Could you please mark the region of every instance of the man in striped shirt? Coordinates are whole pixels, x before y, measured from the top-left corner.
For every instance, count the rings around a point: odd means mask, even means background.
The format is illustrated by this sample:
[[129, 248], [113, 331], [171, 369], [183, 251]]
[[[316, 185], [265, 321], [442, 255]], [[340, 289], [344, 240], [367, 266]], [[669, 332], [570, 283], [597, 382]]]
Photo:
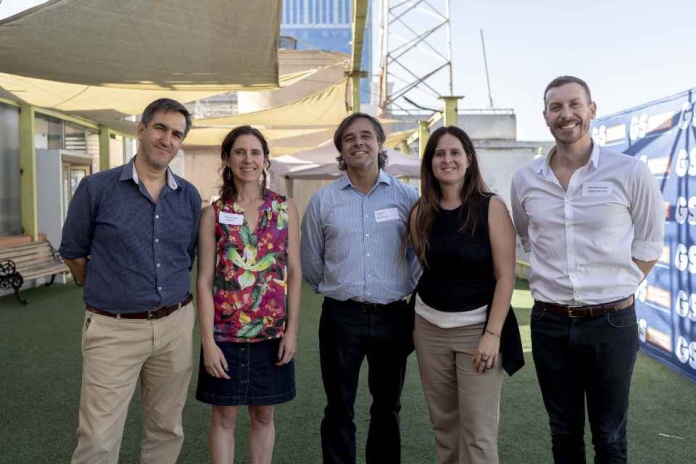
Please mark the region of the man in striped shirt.
[[376, 119], [363, 113], [356, 113], [344, 119], [334, 134], [334, 143], [340, 155], [337, 159], [341, 170], [347, 171], [340, 179], [316, 192], [311, 198], [302, 223], [302, 262], [304, 278], [314, 290], [325, 296], [319, 329], [321, 369], [327, 402], [321, 428], [323, 463], [352, 464], [356, 462], [354, 407], [360, 367], [366, 356], [368, 361], [368, 385], [373, 398], [366, 453], [366, 464], [399, 463], [401, 446], [399, 421], [400, 399], [408, 354], [412, 351], [412, 331], [413, 315], [404, 301], [415, 287], [420, 270], [413, 252], [403, 253], [402, 244], [407, 228], [408, 213], [417, 199], [416, 191], [383, 171], [387, 161], [384, 130]]

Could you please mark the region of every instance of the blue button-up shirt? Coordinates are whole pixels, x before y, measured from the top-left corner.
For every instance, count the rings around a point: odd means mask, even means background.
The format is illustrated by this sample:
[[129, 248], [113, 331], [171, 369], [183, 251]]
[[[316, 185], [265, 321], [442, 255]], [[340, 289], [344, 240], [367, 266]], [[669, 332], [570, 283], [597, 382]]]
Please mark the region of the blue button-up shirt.
[[86, 269], [84, 299], [87, 306], [113, 313], [141, 312], [154, 307], [173, 305], [182, 301], [189, 292], [191, 268], [194, 260], [201, 207], [201, 198], [196, 188], [167, 169], [167, 182], [161, 190], [159, 201], [155, 204], [144, 185], [138, 179], [133, 160], [125, 165], [85, 177], [78, 187], [69, 206], [68, 213], [63, 229], [60, 253], [64, 258], [74, 259], [90, 256]]
[[413, 291], [420, 273], [420, 268], [411, 247], [405, 255], [402, 245], [407, 228], [407, 217], [417, 198], [416, 190], [380, 170], [378, 180], [369, 193], [364, 194], [352, 186], [346, 173], [335, 182], [319, 190], [312, 196], [302, 222], [302, 239], [301, 243], [303, 276], [316, 292], [328, 297], [339, 300], [353, 299], [373, 303], [386, 304], [401, 299]]

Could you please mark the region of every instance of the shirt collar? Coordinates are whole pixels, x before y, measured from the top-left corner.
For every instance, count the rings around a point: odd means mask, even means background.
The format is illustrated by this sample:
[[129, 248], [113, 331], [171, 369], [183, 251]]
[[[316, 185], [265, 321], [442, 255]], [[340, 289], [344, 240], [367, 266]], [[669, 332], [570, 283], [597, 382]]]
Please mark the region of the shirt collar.
[[[338, 185], [341, 190], [352, 185], [347, 173], [344, 173], [338, 180]], [[377, 181], [375, 185], [378, 183], [383, 183], [387, 185], [391, 185], [391, 178], [380, 168]]]
[[[139, 182], [139, 178], [134, 164], [135, 160], [135, 156], [125, 165], [119, 180], [133, 180], [138, 186]], [[172, 190], [176, 190], [178, 187], [178, 183], [177, 183], [173, 173], [169, 167], [167, 167], [167, 184]]]
[[[550, 165], [550, 160], [553, 155], [556, 151], [555, 144], [545, 156], [543, 163], [542, 162], [536, 172], [541, 173], [545, 176], [547, 176], [551, 170]], [[600, 154], [600, 146], [593, 141], [592, 144], [592, 149], [589, 160], [588, 165], [593, 167], [594, 169], [598, 169]]]

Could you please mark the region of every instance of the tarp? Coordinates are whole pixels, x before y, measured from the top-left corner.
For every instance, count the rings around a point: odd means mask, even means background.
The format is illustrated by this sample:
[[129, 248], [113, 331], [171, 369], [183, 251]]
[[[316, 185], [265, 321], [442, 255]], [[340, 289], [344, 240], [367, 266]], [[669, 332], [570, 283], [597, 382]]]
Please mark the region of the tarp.
[[199, 90], [228, 91], [277, 88], [278, 83], [278, 46], [280, 23], [281, 0], [232, 1], [228, 0], [133, 0], [124, 1], [104, 0], [53, 0], [0, 22], [0, 72], [28, 77], [87, 85], [140, 89]]
[[[274, 177], [294, 180], [299, 179], [330, 179], [340, 176], [343, 172], [338, 169], [336, 158], [338, 153], [332, 143], [327, 143], [317, 149], [273, 158], [271, 166], [271, 171]], [[388, 162], [385, 168], [386, 173], [399, 177], [419, 178], [420, 174], [420, 158], [416, 156], [404, 155], [396, 151], [387, 149]]]
[[[322, 140], [326, 140], [326, 130], [321, 128], [295, 129], [270, 129], [260, 128], [261, 132], [268, 141], [272, 148], [277, 143], [281, 146], [293, 146], [288, 143], [289, 139], [297, 138], [299, 143], [308, 140], [315, 134], [320, 134]], [[230, 132], [231, 128], [201, 128], [193, 127], [184, 141], [184, 149], [188, 146], [214, 146], [219, 147], [227, 134]], [[300, 143], [300, 146], [312, 146], [311, 140], [305, 143]]]
[[642, 351], [696, 382], [696, 226], [696, 88], [688, 91], [595, 120], [592, 124], [592, 134], [596, 144], [639, 158], [648, 166], [661, 188], [667, 214], [663, 252], [653, 269], [636, 291], [636, 311], [638, 319], [638, 332]]
[[228, 126], [232, 127], [245, 124], [272, 127], [305, 127], [309, 126], [318, 127], [336, 127], [349, 114], [346, 103], [347, 78], [342, 81], [316, 93], [290, 103], [254, 112], [221, 117], [198, 119], [194, 122], [196, 126]]
[[[223, 90], [191, 91], [175, 91], [163, 89], [126, 89], [73, 84], [41, 79], [37, 79], [0, 73], [0, 87], [20, 101], [39, 107], [52, 109], [83, 117], [108, 126], [113, 126], [115, 120], [132, 115], [140, 114], [148, 103], [159, 98], [171, 98], [184, 103], [206, 98], [227, 92]], [[317, 70], [309, 70], [280, 77], [281, 86], [288, 86], [314, 74]], [[135, 131], [135, 124], [132, 124], [132, 131], [124, 130], [128, 133]], [[0, 70], [4, 65], [0, 64]]]
[[[390, 148], [395, 148], [399, 146], [403, 140], [407, 140], [413, 133], [417, 131], [417, 129], [411, 129], [392, 133], [387, 135], [387, 138], [384, 145]], [[393, 121], [397, 123], [401, 121]], [[381, 122], [384, 124], [384, 121]]]

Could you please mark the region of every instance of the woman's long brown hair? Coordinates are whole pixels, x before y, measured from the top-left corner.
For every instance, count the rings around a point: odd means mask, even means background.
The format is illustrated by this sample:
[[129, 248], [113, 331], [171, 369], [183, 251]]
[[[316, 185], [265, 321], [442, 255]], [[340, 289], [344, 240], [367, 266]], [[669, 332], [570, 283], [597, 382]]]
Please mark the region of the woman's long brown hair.
[[[433, 158], [439, 141], [445, 134], [449, 134], [460, 140], [469, 163], [460, 190], [460, 197], [462, 204], [460, 216], [460, 231], [474, 233], [477, 225], [476, 207], [478, 202], [491, 193], [482, 177], [474, 145], [469, 136], [461, 129], [455, 126], [446, 126], [434, 131], [427, 142], [421, 164], [421, 196], [412, 209], [409, 215], [407, 239], [412, 243], [415, 252], [422, 267], [427, 268], [427, 261], [426, 257], [429, 246], [428, 238], [430, 234], [435, 217], [441, 208], [440, 203], [442, 195], [439, 182], [434, 175], [432, 165]], [[416, 213], [414, 232], [412, 235], [410, 226], [411, 218]]]

